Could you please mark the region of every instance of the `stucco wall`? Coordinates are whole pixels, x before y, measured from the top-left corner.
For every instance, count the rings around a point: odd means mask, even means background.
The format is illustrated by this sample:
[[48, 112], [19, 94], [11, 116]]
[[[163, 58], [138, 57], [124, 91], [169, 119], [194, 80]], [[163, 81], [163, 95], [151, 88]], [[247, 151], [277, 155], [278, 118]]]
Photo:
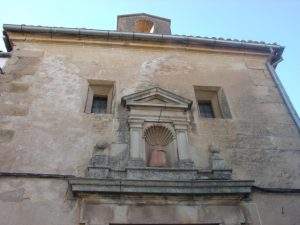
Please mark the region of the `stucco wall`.
[[39, 225], [43, 224], [50, 225], [73, 225], [78, 223], [77, 201], [69, 200], [67, 190], [67, 182], [63, 180], [44, 179], [0, 178], [0, 224], [13, 225]]
[[265, 225], [280, 224], [285, 224], [298, 225], [300, 222], [299, 206], [300, 204], [300, 194], [277, 194], [267, 193], [269, 194], [263, 193], [255, 193], [253, 196], [253, 200], [256, 202], [255, 207], [260, 215], [259, 219], [261, 224]]
[[[209, 145], [213, 143], [220, 146], [221, 154], [232, 167], [235, 179], [255, 179], [256, 185], [276, 187], [299, 187], [300, 183], [299, 175], [300, 145], [299, 133], [284, 104], [265, 66], [266, 56], [241, 54], [154, 48], [144, 48], [109, 45], [90, 46], [20, 42], [15, 46], [13, 56], [7, 63], [5, 76], [0, 81], [0, 117], [0, 171], [71, 174], [79, 176], [83, 176], [96, 142], [128, 143], [128, 128], [126, 124], [127, 111], [119, 104], [122, 96], [157, 85], [184, 97], [194, 101], [190, 115], [191, 125], [189, 132], [189, 139], [192, 146], [192, 156], [198, 168], [208, 169], [209, 165]], [[227, 98], [233, 119], [207, 119], [199, 118], [196, 106], [193, 85], [222, 87]], [[113, 114], [103, 115], [85, 114], [84, 110], [88, 89], [88, 79], [115, 81], [115, 99]], [[21, 188], [49, 197], [53, 195], [62, 195], [53, 197], [56, 207], [68, 207], [66, 214], [71, 217], [73, 212], [65, 203], [59, 203], [63, 194], [66, 190], [66, 184], [57, 182], [58, 193], [42, 189], [32, 190], [28, 183]], [[19, 181], [9, 181], [1, 179], [1, 194], [14, 189], [10, 186]], [[274, 197], [265, 195], [264, 200], [256, 199], [262, 211], [269, 211], [264, 202]], [[114, 155], [121, 154], [121, 149], [117, 148], [104, 153]], [[1, 208], [5, 208], [9, 204], [0, 198]], [[72, 218], [69, 222], [52, 224], [71, 224]], [[265, 220], [265, 224], [271, 224], [270, 220]], [[276, 225], [276, 220], [271, 221]], [[57, 185], [51, 184], [51, 188]]]

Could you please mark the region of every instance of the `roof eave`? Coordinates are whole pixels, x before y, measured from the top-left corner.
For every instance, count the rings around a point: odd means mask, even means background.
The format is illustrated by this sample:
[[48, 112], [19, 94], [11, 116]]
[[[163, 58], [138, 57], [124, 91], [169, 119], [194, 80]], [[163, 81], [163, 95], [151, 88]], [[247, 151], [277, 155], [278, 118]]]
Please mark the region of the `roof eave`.
[[61, 35], [80, 36], [87, 36], [100, 37], [110, 39], [121, 39], [143, 41], [147, 41], [171, 43], [196, 46], [199, 45], [203, 46], [227, 48], [232, 48], [244, 50], [249, 50], [270, 53], [274, 50], [276, 52], [275, 56], [277, 57], [272, 60], [276, 61], [281, 58], [284, 47], [277, 44], [270, 44], [262, 42], [250, 41], [241, 41], [228, 39], [218, 38], [196, 37], [180, 35], [174, 35], [152, 34], [145, 33], [125, 32], [102, 30], [79, 28], [50, 27], [42, 26], [17, 25], [11, 24], [4, 24], [3, 27], [4, 40], [7, 50], [11, 52], [12, 48], [13, 48], [9, 38], [8, 32], [27, 33], [50, 34], [51, 36], [57, 34]]

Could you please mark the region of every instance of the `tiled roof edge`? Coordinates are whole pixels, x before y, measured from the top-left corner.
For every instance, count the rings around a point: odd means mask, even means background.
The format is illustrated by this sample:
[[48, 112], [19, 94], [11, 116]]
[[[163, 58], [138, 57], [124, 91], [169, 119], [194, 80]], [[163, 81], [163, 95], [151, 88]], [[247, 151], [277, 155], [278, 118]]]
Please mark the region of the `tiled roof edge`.
[[[5, 42], [10, 42], [8, 37], [7, 32], [35, 33], [54, 34], [59, 34], [81, 36], [89, 36], [104, 37], [110, 39], [118, 39], [137, 40], [152, 41], [173, 43], [182, 44], [204, 45], [211, 46], [235, 48], [243, 49], [256, 50], [270, 52], [270, 48], [275, 49], [279, 49], [283, 50], [285, 48], [275, 43], [269, 43], [253, 41], [236, 40], [219, 38], [212, 38], [196, 36], [174, 35], [152, 34], [145, 33], [125, 32], [121, 32], [109, 30], [103, 30], [80, 28], [51, 27], [43, 26], [20, 25], [8, 24], [4, 24], [3, 29], [4, 35], [8, 38], [6, 38]], [[10, 43], [6, 43], [7, 46]]]

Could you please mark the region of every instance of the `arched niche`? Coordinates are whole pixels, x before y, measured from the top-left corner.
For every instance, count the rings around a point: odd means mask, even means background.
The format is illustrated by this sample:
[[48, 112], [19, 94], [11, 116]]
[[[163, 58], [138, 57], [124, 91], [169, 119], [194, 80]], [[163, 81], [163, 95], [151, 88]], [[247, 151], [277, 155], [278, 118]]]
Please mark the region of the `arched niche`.
[[142, 19], [135, 22], [135, 27], [134, 31], [136, 32], [147, 33], [153, 33], [154, 31], [154, 24], [153, 22], [149, 20]]
[[176, 134], [172, 128], [172, 127], [167, 124], [163, 123], [152, 123], [146, 125], [143, 132], [143, 137], [145, 140], [145, 151], [146, 165], [150, 167], [172, 167], [177, 160], [177, 155]]

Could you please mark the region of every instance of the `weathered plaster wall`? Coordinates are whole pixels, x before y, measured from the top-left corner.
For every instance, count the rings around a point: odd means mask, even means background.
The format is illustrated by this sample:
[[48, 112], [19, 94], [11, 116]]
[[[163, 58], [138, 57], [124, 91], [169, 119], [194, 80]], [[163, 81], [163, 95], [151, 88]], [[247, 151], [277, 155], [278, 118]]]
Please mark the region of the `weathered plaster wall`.
[[255, 207], [258, 212], [259, 212], [260, 216], [260, 223], [264, 225], [283, 224], [287, 224], [296, 225], [300, 224], [300, 216], [299, 212], [300, 198], [300, 194], [287, 194], [255, 193], [253, 196], [253, 200], [256, 202]]
[[[232, 167], [235, 179], [255, 179], [256, 185], [276, 187], [299, 187], [300, 183], [299, 175], [300, 145], [299, 134], [265, 66], [266, 56], [166, 49], [122, 47], [112, 45], [102, 46], [51, 44], [20, 42], [15, 46], [13, 56], [7, 63], [5, 77], [0, 78], [0, 151], [0, 171], [71, 174], [82, 176], [91, 157], [95, 144], [105, 142], [118, 144], [111, 148], [104, 154], [121, 155], [128, 140], [126, 120], [127, 111], [119, 104], [122, 96], [157, 85], [193, 101], [189, 139], [193, 146], [192, 154], [198, 168], [208, 169], [209, 165], [209, 145], [213, 143], [220, 146], [221, 154]], [[13, 187], [18, 180], [5, 180], [1, 179], [1, 193], [4, 198], [0, 198], [1, 209], [7, 208], [6, 191], [17, 191], [16, 196], [20, 196], [25, 185], [33, 195], [39, 195], [48, 198], [54, 196], [49, 203], [44, 202], [47, 207], [38, 209], [62, 214], [61, 207], [65, 207], [69, 218], [65, 223], [52, 222], [48, 224], [72, 224], [72, 208], [69, 201], [61, 202], [66, 191], [66, 184], [62, 182], [31, 180]], [[232, 119], [203, 119], [198, 116], [193, 85], [222, 87], [226, 95], [232, 115]], [[84, 109], [87, 95], [89, 79], [115, 81], [115, 100], [113, 114], [103, 115], [85, 114]], [[262, 198], [257, 197], [258, 207], [267, 215], [272, 215], [265, 202], [275, 197], [266, 195]], [[35, 201], [23, 200], [21, 204], [14, 204], [15, 210], [25, 207], [25, 212], [33, 212]], [[286, 207], [293, 207], [300, 204], [286, 197]], [[275, 220], [266, 220], [264, 224], [282, 224]], [[31, 182], [47, 182], [37, 186], [28, 184]]]
[[67, 188], [67, 182], [63, 180], [44, 179], [0, 178], [0, 224], [11, 225], [39, 225], [43, 224], [48, 225], [75, 225], [78, 221], [77, 205], [76, 201], [69, 200], [66, 192]]

